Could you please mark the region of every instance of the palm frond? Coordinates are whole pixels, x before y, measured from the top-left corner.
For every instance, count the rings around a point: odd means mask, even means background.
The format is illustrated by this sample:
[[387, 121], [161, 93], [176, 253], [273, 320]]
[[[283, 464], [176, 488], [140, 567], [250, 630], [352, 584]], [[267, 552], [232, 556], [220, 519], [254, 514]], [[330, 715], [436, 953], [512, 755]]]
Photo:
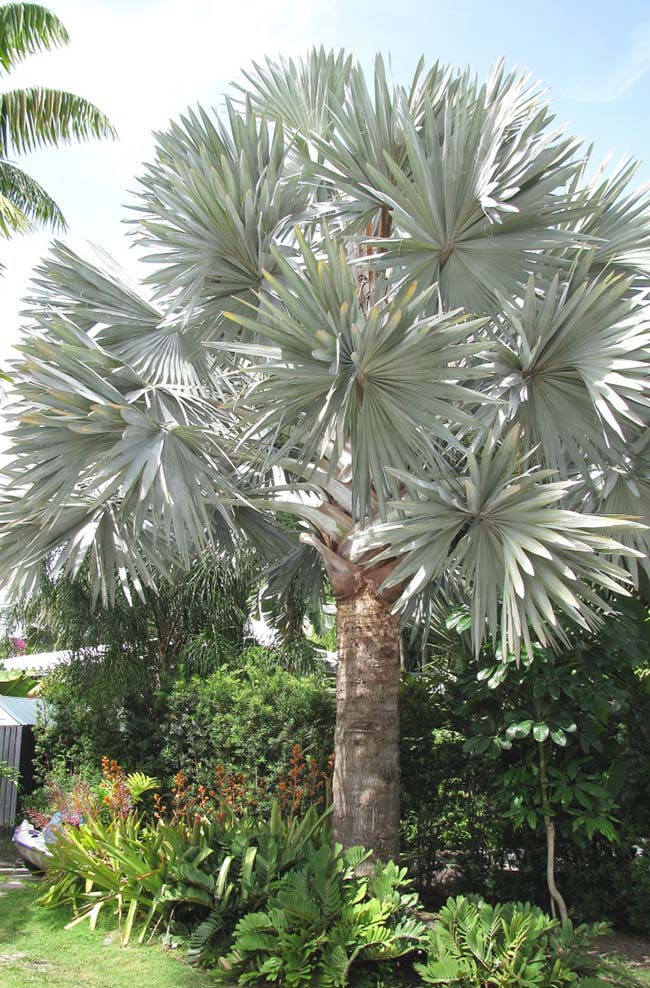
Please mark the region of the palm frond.
[[[129, 555], [132, 538], [134, 557], [126, 568], [129, 577], [150, 584], [156, 571], [148, 555], [170, 556], [186, 565], [212, 541], [216, 527], [231, 525], [230, 504], [239, 500], [226, 425], [232, 420], [204, 383], [193, 385], [183, 367], [179, 381], [172, 375], [176, 365], [158, 356], [153, 377], [146, 378], [125, 360], [125, 327], [144, 336], [148, 329], [155, 340], [158, 316], [134, 291], [59, 245], [52, 260], [40, 270], [40, 288], [29, 312], [33, 321], [19, 347], [21, 358], [13, 364], [16, 403], [8, 409], [13, 458], [6, 470], [5, 496], [11, 501], [11, 519], [7, 523], [7, 553], [19, 552], [24, 529], [25, 567], [30, 571], [38, 554], [53, 551], [57, 537], [71, 546], [68, 571], [74, 573], [89, 553], [97, 556], [94, 572], [101, 584], [101, 593], [110, 596], [115, 590], [107, 576], [108, 561]], [[100, 298], [104, 297], [104, 322], [98, 325]], [[104, 547], [92, 540], [108, 539]]]
[[330, 133], [336, 108], [342, 105], [352, 66], [352, 57], [342, 49], [337, 52], [327, 51], [322, 47], [311, 50], [305, 58], [295, 60], [282, 58], [275, 60], [267, 58], [262, 65], [253, 62], [253, 69], [242, 72], [247, 84], [236, 84], [236, 88], [249, 100], [254, 110], [264, 117], [279, 121], [290, 130], [296, 132], [300, 140], [308, 139], [313, 133], [324, 137]]
[[156, 264], [156, 272], [149, 279], [157, 298], [172, 297], [177, 308], [184, 308], [186, 317], [205, 311], [212, 320], [215, 339], [228, 327], [218, 319], [224, 308], [235, 308], [240, 301], [254, 302], [254, 294], [263, 285], [263, 271], [275, 266], [270, 247], [274, 241], [282, 253], [293, 253], [286, 239], [299, 215], [303, 214], [308, 196], [297, 175], [289, 169], [282, 125], [277, 124], [271, 133], [268, 123], [258, 121], [250, 105], [240, 117], [229, 104], [228, 111], [229, 126], [212, 120], [205, 111], [191, 112], [164, 135], [158, 135], [157, 157], [140, 180], [141, 192], [135, 210], [139, 215], [137, 239], [149, 251], [146, 260]]
[[115, 137], [116, 133], [108, 118], [95, 106], [83, 98], [67, 92], [39, 87], [32, 87], [0, 93], [0, 154], [5, 157], [12, 153], [25, 153], [43, 147], [73, 140], [85, 140], [90, 138]]
[[646, 287], [650, 284], [650, 185], [646, 184], [638, 188], [630, 188], [631, 181], [639, 167], [639, 162], [625, 159], [618, 164], [610, 175], [606, 174], [607, 161], [603, 163], [590, 180], [583, 184], [582, 178], [587, 165], [587, 158], [576, 185], [584, 197], [585, 215], [576, 225], [577, 231], [589, 238], [593, 253], [593, 268], [621, 272], [643, 282]]
[[328, 184], [333, 193], [331, 201], [322, 210], [343, 217], [349, 230], [365, 230], [368, 223], [372, 234], [384, 238], [390, 234], [389, 216], [379, 213], [385, 202], [383, 191], [376, 188], [376, 176], [380, 173], [388, 184], [392, 184], [391, 161], [408, 170], [403, 114], [407, 116], [416, 128], [420, 127], [426, 112], [436, 113], [442, 104], [452, 72], [436, 63], [422, 80], [422, 62], [418, 67], [409, 90], [390, 83], [383, 57], [376, 55], [372, 93], [360, 66], [350, 68], [344, 99], [330, 103], [332, 125], [326, 134], [315, 133], [313, 140], [320, 156], [308, 171]]
[[287, 448], [300, 447], [304, 460], [319, 461], [332, 443], [335, 449], [334, 462], [338, 462], [348, 441], [351, 445], [353, 465], [352, 510], [364, 517], [370, 510], [373, 487], [383, 512], [385, 497], [399, 490], [389, 473], [390, 467], [408, 469], [418, 463], [436, 440], [453, 441], [451, 424], [474, 425], [463, 404], [475, 402], [479, 397], [461, 383], [469, 377], [475, 378], [481, 373], [464, 362], [487, 347], [479, 337], [482, 320], [469, 320], [460, 313], [427, 315], [428, 296], [418, 294], [416, 285], [394, 298], [365, 310], [359, 300], [356, 279], [341, 246], [331, 238], [326, 241], [326, 259], [319, 261], [303, 238], [300, 239], [304, 271], [296, 270], [278, 254], [275, 259], [280, 278], [266, 276], [277, 298], [263, 297], [256, 318], [232, 315], [233, 320], [253, 333], [257, 327], [272, 345], [230, 344], [252, 361], [260, 379], [251, 394], [250, 406], [255, 416], [252, 432], [260, 434], [264, 430], [287, 436]]
[[650, 319], [642, 298], [630, 292], [631, 280], [615, 273], [593, 278], [581, 273], [561, 287], [556, 276], [544, 292], [537, 290], [531, 277], [522, 303], [502, 300], [506, 320], [503, 346], [495, 349], [496, 394], [508, 403], [495, 414], [512, 418], [523, 425], [527, 448], [539, 446], [539, 455], [546, 464], [566, 471], [574, 465], [587, 471], [591, 462], [609, 462], [614, 441], [624, 442], [626, 430], [644, 428], [650, 407]]
[[69, 39], [68, 34], [64, 26], [54, 13], [42, 6], [29, 3], [10, 3], [0, 6], [0, 64], [6, 73], [31, 54], [68, 44]]
[[502, 79], [499, 74], [477, 91], [473, 81], [467, 78], [446, 98], [442, 112], [425, 105], [423, 127], [417, 128], [404, 108], [401, 114], [405, 138], [405, 160], [387, 159], [390, 175], [369, 165], [373, 188], [391, 212], [394, 238], [368, 241], [382, 251], [373, 262], [382, 267], [399, 267], [409, 279], [417, 279], [423, 287], [437, 283], [446, 309], [460, 307], [477, 314], [498, 312], [495, 291], [508, 297], [519, 294], [529, 274], [549, 263], [548, 249], [573, 247], [582, 241], [567, 224], [582, 214], [579, 198], [562, 190], [579, 167], [573, 156], [579, 143], [549, 128], [551, 118], [536, 89], [514, 74]]
[[32, 228], [32, 224], [28, 216], [15, 204], [10, 196], [0, 194], [0, 232], [6, 239], [16, 233], [22, 233], [29, 232]]
[[14, 205], [32, 224], [49, 227], [56, 231], [64, 230], [66, 226], [64, 218], [57, 204], [39, 184], [21, 169], [9, 162], [0, 160], [0, 195]]
[[382, 549], [376, 559], [398, 559], [386, 586], [404, 586], [398, 608], [446, 571], [456, 571], [466, 591], [472, 618], [472, 641], [477, 652], [488, 633], [495, 637], [500, 629], [503, 649], [518, 654], [521, 639], [530, 650], [530, 631], [544, 644], [564, 640], [558, 613], [563, 614], [588, 631], [598, 625], [598, 611], [608, 611], [607, 601], [594, 590], [625, 594], [630, 578], [624, 569], [610, 560], [612, 554], [637, 556], [636, 551], [610, 536], [612, 532], [628, 533], [638, 528], [633, 520], [579, 513], [558, 506], [570, 485], [563, 481], [550, 481], [551, 471], [525, 467], [517, 451], [520, 441], [519, 431], [513, 428], [500, 445], [488, 438], [480, 458], [467, 454], [467, 473], [454, 482], [421, 479], [401, 473], [400, 477], [410, 494], [394, 506], [399, 515], [395, 520], [372, 528], [360, 542], [360, 549]]

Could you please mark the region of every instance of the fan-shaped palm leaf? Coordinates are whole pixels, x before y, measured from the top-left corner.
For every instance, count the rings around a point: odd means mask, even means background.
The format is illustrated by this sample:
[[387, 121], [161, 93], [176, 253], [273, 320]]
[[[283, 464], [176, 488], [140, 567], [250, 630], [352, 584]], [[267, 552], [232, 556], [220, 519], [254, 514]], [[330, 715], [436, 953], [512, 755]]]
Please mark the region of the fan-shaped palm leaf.
[[275, 60], [267, 58], [262, 65], [254, 63], [251, 70], [242, 72], [247, 84], [236, 86], [251, 103], [256, 112], [265, 117], [282, 122], [290, 130], [296, 132], [298, 140], [304, 141], [314, 134], [325, 136], [331, 132], [334, 111], [342, 104], [352, 65], [352, 58], [342, 49], [337, 52], [327, 51], [321, 46], [310, 51], [307, 57], [295, 60], [282, 58]]
[[447, 98], [442, 113], [427, 105], [422, 128], [416, 128], [406, 111], [402, 110], [407, 168], [390, 158], [390, 177], [369, 165], [373, 186], [392, 213], [394, 241], [370, 241], [383, 252], [375, 264], [400, 267], [409, 278], [417, 278], [424, 287], [437, 282], [446, 308], [462, 306], [472, 313], [496, 312], [495, 290], [507, 296], [518, 294], [528, 273], [549, 262], [542, 249], [575, 244], [580, 239], [561, 225], [582, 214], [577, 199], [560, 191], [579, 166], [571, 159], [578, 143], [548, 129], [550, 118], [535, 89], [529, 88], [526, 80], [513, 75], [488, 83], [478, 91], [468, 78]]
[[478, 651], [488, 631], [495, 635], [501, 629], [503, 649], [518, 653], [520, 638], [530, 647], [529, 627], [543, 644], [563, 637], [556, 613], [558, 609], [586, 629], [595, 627], [598, 609], [606, 609], [606, 603], [592, 588], [597, 585], [607, 592], [625, 593], [629, 578], [624, 570], [606, 558], [613, 553], [637, 555], [605, 532], [634, 530], [635, 522], [624, 519], [583, 514], [558, 507], [569, 484], [548, 479], [552, 471], [524, 468], [517, 455], [520, 433], [514, 428], [500, 446], [488, 440], [479, 459], [467, 454], [468, 474], [454, 481], [426, 481], [400, 474], [411, 496], [395, 505], [401, 518], [375, 527], [359, 542], [363, 549], [383, 549], [375, 559], [395, 558], [399, 560], [386, 585], [394, 587], [405, 583], [400, 605], [448, 569], [458, 569], [470, 603], [474, 647]]
[[612, 274], [591, 280], [580, 274], [562, 286], [556, 276], [545, 292], [537, 291], [533, 279], [529, 281], [522, 304], [503, 300], [503, 309], [509, 321], [505, 330], [505, 345], [496, 351], [495, 370], [498, 396], [507, 399], [510, 416], [522, 423], [528, 448], [539, 444], [539, 454], [547, 464], [567, 470], [574, 464], [587, 471], [589, 463], [610, 459], [612, 438], [623, 441], [625, 427], [644, 428], [650, 404], [650, 321], [643, 300], [630, 294], [631, 281], [619, 275]]
[[588, 158], [576, 183], [576, 188], [585, 190], [585, 216], [576, 223], [576, 230], [589, 238], [592, 245], [594, 269], [618, 270], [648, 284], [650, 277], [650, 210], [647, 185], [630, 190], [630, 184], [639, 166], [638, 162], [627, 160], [620, 162], [610, 176], [605, 173], [606, 163], [601, 166], [591, 180], [583, 185], [582, 178]]
[[276, 124], [272, 134], [266, 122], [258, 122], [250, 106], [241, 117], [229, 105], [229, 127], [212, 121], [205, 112], [191, 113], [165, 135], [159, 135], [158, 155], [139, 182], [143, 189], [139, 206], [139, 240], [150, 252], [147, 259], [157, 265], [156, 273], [149, 278], [157, 297], [173, 296], [177, 307], [186, 306], [185, 316], [203, 308], [214, 321], [213, 336], [218, 337], [225, 327], [216, 320], [224, 308], [231, 308], [241, 299], [250, 301], [263, 282], [262, 270], [274, 268], [270, 247], [274, 240], [281, 251], [292, 253], [284, 238], [306, 206], [307, 194], [298, 177], [288, 166], [283, 127]]
[[409, 468], [419, 462], [425, 450], [430, 452], [432, 440], [452, 441], [451, 423], [475, 424], [460, 403], [475, 402], [478, 395], [459, 383], [481, 372], [464, 364], [476, 352], [485, 352], [486, 343], [476, 339], [483, 321], [466, 319], [462, 314], [427, 315], [428, 296], [418, 295], [416, 284], [392, 299], [379, 302], [365, 311], [359, 299], [357, 281], [342, 247], [333, 240], [326, 240], [326, 260], [319, 261], [304, 239], [300, 238], [304, 272], [298, 271], [279, 255], [275, 259], [281, 280], [266, 275], [277, 298], [263, 297], [256, 318], [232, 315], [233, 320], [252, 332], [257, 329], [276, 346], [231, 344], [251, 358], [258, 358], [255, 368], [261, 379], [251, 394], [250, 405], [257, 417], [252, 431], [270, 430], [286, 436], [287, 448], [300, 447], [304, 460], [319, 460], [332, 442], [335, 449], [334, 464], [340, 459], [346, 442], [351, 442], [354, 480], [351, 509], [365, 517], [370, 509], [373, 486], [382, 511], [385, 495], [398, 489], [387, 473], [387, 467]]

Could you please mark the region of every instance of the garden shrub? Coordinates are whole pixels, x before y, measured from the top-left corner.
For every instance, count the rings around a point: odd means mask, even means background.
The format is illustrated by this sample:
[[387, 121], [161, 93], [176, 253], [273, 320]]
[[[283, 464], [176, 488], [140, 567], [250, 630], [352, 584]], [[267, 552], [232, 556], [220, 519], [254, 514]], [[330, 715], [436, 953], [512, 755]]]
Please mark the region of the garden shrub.
[[211, 787], [216, 767], [220, 763], [228, 772], [241, 773], [252, 779], [264, 777], [270, 790], [277, 786], [280, 774], [288, 763], [294, 744], [298, 744], [308, 758], [314, 758], [323, 770], [333, 750], [335, 703], [332, 681], [324, 673], [298, 676], [269, 661], [268, 650], [256, 649], [248, 652], [235, 667], [220, 668], [206, 679], [179, 680], [170, 692], [164, 729], [165, 741], [161, 757], [161, 768], [168, 774], [182, 767], [190, 784]]
[[559, 988], [578, 984], [583, 975], [590, 979], [590, 988], [606, 984], [597, 980], [598, 962], [591, 959], [585, 948], [588, 935], [602, 931], [575, 930], [569, 921], [562, 926], [531, 903], [510, 902], [491, 905], [478, 897], [469, 900], [463, 896], [449, 899], [440, 912], [431, 933], [427, 961], [414, 965], [424, 985], [451, 986], [458, 988]]
[[67, 790], [51, 789], [57, 814], [57, 839], [52, 846], [53, 857], [41, 902], [46, 905], [71, 904], [76, 914], [70, 925], [88, 919], [93, 928], [103, 907], [115, 908], [120, 919], [125, 912], [122, 940], [127, 943], [135, 925], [141, 942], [153, 924], [173, 923], [190, 938], [190, 959], [198, 960], [215, 936], [232, 928], [239, 915], [262, 905], [283, 873], [301, 862], [312, 843], [329, 839], [329, 810], [323, 803], [331, 781], [321, 775], [316, 780], [296, 745], [279, 801], [271, 801], [268, 814], [259, 813], [267, 788], [248, 783], [241, 775], [220, 774], [212, 791], [193, 795], [185, 786], [182, 772], [177, 773], [172, 791], [166, 796], [154, 793], [152, 814], [139, 811], [141, 797], [156, 786], [158, 781], [140, 773], [127, 774], [116, 762], [103, 758], [100, 784], [93, 789], [80, 781]]
[[426, 942], [426, 928], [415, 912], [418, 905], [417, 895], [410, 891], [406, 871], [391, 862], [385, 865], [377, 864], [369, 877], [358, 877], [355, 870], [369, 855], [363, 848], [342, 849], [325, 841], [317, 848], [308, 848], [304, 865], [293, 869], [281, 880], [263, 912], [251, 912], [237, 923], [230, 953], [220, 959], [221, 967], [240, 985], [278, 983], [298, 988], [317, 986], [344, 988], [349, 983], [351, 968], [394, 960], [411, 953]]
[[505, 854], [502, 822], [492, 809], [490, 793], [495, 775], [495, 763], [485, 756], [464, 752], [465, 733], [457, 715], [460, 701], [449, 673], [443, 670], [429, 669], [426, 674], [405, 676], [400, 693], [402, 810], [401, 852], [421, 895], [428, 906], [437, 908], [454, 891], [488, 891], [491, 871], [500, 866]]

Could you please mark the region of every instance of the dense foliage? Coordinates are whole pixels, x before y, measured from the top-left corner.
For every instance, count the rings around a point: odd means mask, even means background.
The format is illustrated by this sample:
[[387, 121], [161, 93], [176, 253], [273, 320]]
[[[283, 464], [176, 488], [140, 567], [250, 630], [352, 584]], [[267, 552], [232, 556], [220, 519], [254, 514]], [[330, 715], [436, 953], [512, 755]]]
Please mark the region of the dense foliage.
[[73, 913], [67, 929], [86, 921], [94, 931], [100, 915], [116, 915], [123, 945], [136, 935], [140, 944], [162, 931], [167, 944], [185, 944], [190, 961], [219, 966], [220, 981], [237, 985], [277, 983], [288, 988], [344, 988], [352, 984], [390, 984], [395, 976], [405, 976], [409, 984], [446, 985], [462, 988], [557, 988], [601, 985], [597, 979], [582, 979], [598, 973], [599, 963], [584, 952], [586, 930], [575, 931], [570, 923], [560, 924], [529, 904], [507, 903], [492, 907], [482, 900], [450, 899], [430, 929], [424, 922], [419, 900], [405, 869], [393, 863], [376, 863], [370, 874], [362, 878], [357, 870], [370, 854], [361, 847], [344, 850], [332, 841], [329, 809], [319, 805], [318, 790], [309, 790], [304, 772], [289, 773], [289, 801], [280, 796], [266, 813], [243, 789], [237, 777], [222, 774], [214, 792], [190, 796], [179, 772], [173, 790], [166, 798], [154, 792], [152, 813], [142, 812], [142, 798], [159, 784], [141, 773], [126, 774], [117, 763], [104, 759], [98, 789], [79, 783], [57, 805], [58, 817], [49, 826], [52, 859], [39, 903], [46, 906], [70, 905]]
[[[528, 736], [508, 740], [497, 731], [490, 745], [474, 743], [487, 736], [485, 725], [499, 709], [522, 703], [530, 683], [516, 667], [502, 666], [507, 681], [492, 683], [481, 670], [494, 667], [489, 661], [468, 667], [458, 652], [454, 663], [440, 658], [417, 674], [404, 675], [401, 689], [402, 853], [425, 903], [440, 907], [448, 894], [478, 892], [490, 897], [528, 899], [546, 907], [544, 834], [537, 817], [514, 820], [511, 781], [515, 773], [527, 772], [536, 747]], [[187, 790], [196, 796], [199, 788], [213, 789], [219, 764], [227, 774], [243, 773], [252, 782], [263, 777], [272, 789], [290, 770], [293, 742], [299, 742], [307, 766], [313, 757], [324, 771], [332, 748], [334, 721], [333, 680], [323, 672], [300, 675], [282, 668], [282, 653], [256, 648], [244, 652], [205, 678], [180, 676], [156, 701], [156, 720], [132, 718], [117, 731], [98, 690], [96, 705], [68, 678], [53, 677], [45, 692], [55, 705], [55, 716], [37, 733], [41, 768], [56, 787], [65, 786], [66, 765], [96, 784], [101, 751], [119, 759], [124, 752], [127, 770], [142, 769], [172, 785], [174, 775], [182, 769]], [[597, 728], [592, 742], [579, 730], [575, 742], [554, 746], [552, 764], [564, 773], [579, 769], [581, 785], [596, 777], [618, 806], [612, 811], [616, 842], [574, 826], [578, 797], [556, 803], [558, 886], [566, 890], [570, 915], [583, 920], [604, 919], [646, 933], [650, 911], [650, 881], [646, 856], [639, 856], [635, 848], [646, 847], [650, 832], [649, 778], [650, 745], [650, 679], [645, 673], [648, 626], [643, 608], [634, 606], [608, 627], [606, 638], [591, 643], [575, 670], [585, 677], [585, 698], [575, 713]], [[602, 718], [594, 723], [588, 684], [600, 684], [610, 699], [602, 707]], [[525, 773], [517, 790], [524, 803], [537, 800], [535, 785], [527, 786]], [[544, 683], [548, 665], [532, 666], [532, 683]], [[138, 764], [139, 751], [148, 755]]]

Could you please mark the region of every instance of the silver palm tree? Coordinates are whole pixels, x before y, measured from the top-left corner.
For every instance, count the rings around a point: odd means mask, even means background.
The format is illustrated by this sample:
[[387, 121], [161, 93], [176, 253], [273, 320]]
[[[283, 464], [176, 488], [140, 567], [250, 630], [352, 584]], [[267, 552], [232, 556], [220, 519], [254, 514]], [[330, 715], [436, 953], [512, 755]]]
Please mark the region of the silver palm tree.
[[427, 622], [443, 595], [462, 598], [471, 608], [474, 647], [491, 637], [516, 654], [522, 642], [562, 643], [567, 620], [590, 630], [607, 612], [611, 594], [624, 593], [647, 562], [650, 468], [648, 460], [650, 211], [647, 195], [630, 190], [632, 163], [589, 179], [589, 153], [555, 127], [543, 94], [525, 78], [498, 65], [485, 83], [437, 64], [427, 71], [420, 63], [409, 86], [393, 84], [380, 57], [371, 82], [346, 54], [319, 50], [300, 61], [268, 61], [246, 73], [220, 119], [199, 108], [158, 136], [154, 161], [144, 169], [132, 224], [153, 271], [142, 287], [134, 286], [107, 256], [87, 260], [58, 243], [36, 274], [15, 378], [14, 453], [3, 495], [0, 542], [4, 579], [11, 590], [28, 590], [44, 555], [56, 554], [56, 571], [74, 577], [84, 562], [104, 600], [152, 586], [208, 546], [239, 538], [252, 540], [272, 561], [274, 583], [316, 585], [319, 570], [328, 574], [338, 605], [337, 727], [334, 808], [337, 840], [371, 847], [380, 859], [396, 855], [399, 829], [398, 691], [400, 622]]

